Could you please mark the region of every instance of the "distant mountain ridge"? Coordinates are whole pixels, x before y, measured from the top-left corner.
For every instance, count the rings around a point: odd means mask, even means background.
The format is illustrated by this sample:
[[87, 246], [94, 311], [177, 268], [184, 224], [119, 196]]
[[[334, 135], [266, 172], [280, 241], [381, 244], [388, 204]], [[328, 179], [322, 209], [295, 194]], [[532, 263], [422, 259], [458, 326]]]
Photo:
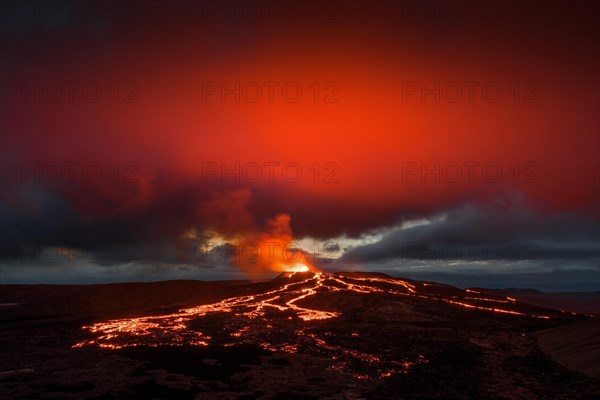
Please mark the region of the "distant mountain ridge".
[[600, 315], [600, 291], [596, 292], [541, 292], [534, 289], [511, 289], [494, 289], [493, 292], [508, 296], [513, 297], [523, 302], [535, 305], [542, 307], [573, 312], [584, 314], [591, 314]]

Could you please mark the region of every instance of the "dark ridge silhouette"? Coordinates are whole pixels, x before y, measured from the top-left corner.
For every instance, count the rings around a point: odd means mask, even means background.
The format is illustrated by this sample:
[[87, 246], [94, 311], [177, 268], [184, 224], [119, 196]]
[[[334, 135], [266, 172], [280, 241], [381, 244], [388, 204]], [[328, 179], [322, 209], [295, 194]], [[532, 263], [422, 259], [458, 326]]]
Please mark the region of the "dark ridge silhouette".
[[600, 315], [600, 292], [543, 292], [532, 289], [499, 289], [492, 291], [503, 295], [513, 297], [524, 302], [542, 307], [584, 314], [591, 314]]
[[384, 399], [407, 398], [442, 398], [565, 399], [590, 399], [600, 391], [600, 381], [593, 378], [598, 367], [594, 329], [588, 316], [536, 306], [495, 291], [483, 289], [460, 289], [450, 285], [394, 278], [381, 273], [353, 272], [324, 273], [310, 272], [285, 272], [268, 281], [175, 281], [94, 285], [5, 285], [0, 288], [0, 318], [3, 327], [0, 333], [0, 394], [2, 398], [34, 398], [97, 399], [120, 398], [237, 398], [254, 399], [297, 398], [309, 399], [364, 398]]

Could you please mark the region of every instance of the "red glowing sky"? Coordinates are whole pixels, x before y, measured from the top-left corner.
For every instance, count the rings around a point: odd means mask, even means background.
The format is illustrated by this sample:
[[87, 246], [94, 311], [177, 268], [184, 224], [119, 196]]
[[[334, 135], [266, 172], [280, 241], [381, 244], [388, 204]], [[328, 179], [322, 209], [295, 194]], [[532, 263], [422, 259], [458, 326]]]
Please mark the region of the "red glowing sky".
[[[209, 12], [198, 5], [196, 11], [168, 5], [140, 6], [131, 22], [50, 25], [25, 23], [10, 27], [2, 42], [2, 119], [3, 201], [15, 213], [43, 219], [43, 200], [24, 194], [22, 178], [7, 163], [18, 163], [19, 168], [68, 162], [99, 163], [104, 174], [98, 182], [89, 183], [77, 172], [73, 181], [43, 186], [68, 205], [85, 225], [120, 223], [136, 235], [177, 237], [190, 227], [215, 230], [225, 235], [254, 230], [279, 213], [291, 214], [295, 235], [326, 238], [346, 233], [354, 236], [369, 229], [392, 225], [402, 217], [428, 215], [465, 204], [500, 204], [509, 209], [515, 198], [541, 215], [568, 212], [598, 219], [598, 56], [592, 3], [579, 3], [576, 8], [557, 3], [532, 4], [525, 10], [508, 3], [496, 20], [429, 17], [417, 9], [347, 2], [327, 8], [327, 22], [313, 20], [314, 3], [305, 3], [299, 22], [274, 21], [258, 23], [221, 19], [220, 10]], [[63, 96], [55, 103], [21, 96], [14, 86], [48, 88], [52, 81], [63, 87]], [[238, 81], [242, 89], [254, 81], [264, 90], [257, 103], [247, 100], [255, 94], [252, 84], [237, 103], [234, 95], [206, 94], [215, 82], [233, 88]], [[64, 82], [96, 83], [103, 88], [99, 102], [88, 102], [76, 88], [73, 102], [68, 99]], [[219, 177], [222, 167], [231, 168], [261, 164], [263, 178], [253, 183], [243, 175]], [[114, 185], [111, 167], [134, 163], [135, 182]], [[299, 163], [303, 175], [296, 183], [283, 178], [281, 167], [287, 163]], [[290, 83], [303, 89], [299, 102], [286, 101], [281, 88]], [[497, 102], [491, 101], [481, 89], [488, 84], [503, 90]], [[447, 88], [437, 103], [434, 93], [422, 95], [421, 89], [436, 87]], [[271, 180], [265, 162], [278, 162]], [[463, 177], [454, 182], [444, 173], [454, 176], [458, 164]], [[438, 162], [439, 172], [420, 176], [421, 168], [435, 169]], [[452, 102], [456, 85], [463, 90], [460, 100]], [[267, 81], [274, 85], [273, 102], [269, 98]], [[473, 100], [468, 99], [468, 85], [474, 85]], [[315, 101], [314, 83], [319, 83], [319, 100]], [[115, 102], [115, 81], [122, 96]], [[483, 166], [495, 167], [485, 176]], [[315, 182], [315, 162], [320, 173]], [[467, 178], [472, 164], [473, 180]], [[499, 167], [502, 176], [493, 180]]]

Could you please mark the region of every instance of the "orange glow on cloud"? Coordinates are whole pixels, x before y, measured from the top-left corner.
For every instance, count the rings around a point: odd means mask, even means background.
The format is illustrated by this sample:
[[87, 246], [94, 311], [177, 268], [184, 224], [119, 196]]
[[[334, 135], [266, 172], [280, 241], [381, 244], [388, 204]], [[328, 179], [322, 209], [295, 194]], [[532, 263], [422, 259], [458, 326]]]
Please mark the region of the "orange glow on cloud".
[[286, 214], [281, 214], [267, 221], [267, 225], [264, 231], [251, 233], [242, 236], [235, 244], [235, 263], [244, 271], [249, 275], [258, 275], [266, 271], [287, 272], [304, 272], [315, 269], [308, 261], [301, 250], [295, 248], [292, 241], [293, 239], [290, 223], [290, 216]]

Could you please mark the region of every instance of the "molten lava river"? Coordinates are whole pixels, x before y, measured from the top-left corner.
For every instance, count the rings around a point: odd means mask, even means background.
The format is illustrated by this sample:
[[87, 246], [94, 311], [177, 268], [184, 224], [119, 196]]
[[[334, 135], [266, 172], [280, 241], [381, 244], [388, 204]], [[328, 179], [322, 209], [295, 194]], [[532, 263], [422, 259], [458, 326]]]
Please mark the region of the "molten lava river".
[[[111, 349], [138, 346], [192, 345], [201, 346], [217, 345], [226, 347], [241, 344], [258, 345], [267, 350], [278, 352], [316, 354], [332, 360], [329, 368], [356, 372], [356, 366], [361, 364], [360, 370], [370, 372], [363, 374], [354, 374], [357, 378], [385, 377], [395, 373], [407, 372], [413, 365], [427, 362], [426, 358], [418, 352], [405, 357], [386, 357], [380, 353], [373, 354], [360, 346], [341, 346], [335, 337], [322, 326], [328, 320], [334, 320], [343, 316], [343, 308], [330, 299], [340, 299], [339, 294], [351, 294], [355, 296], [377, 295], [404, 300], [412, 299], [464, 309], [475, 309], [490, 313], [509, 314], [521, 318], [551, 318], [556, 316], [522, 312], [528, 308], [519, 307], [519, 302], [512, 298], [487, 295], [471, 290], [465, 291], [443, 285], [361, 275], [349, 273], [329, 274], [314, 272], [297, 271], [284, 273], [274, 281], [274, 287], [256, 294], [227, 298], [218, 302], [184, 309], [172, 314], [110, 320], [83, 327], [89, 337], [72, 347], [95, 346]], [[361, 341], [361, 335], [351, 329], [347, 334], [354, 340]], [[324, 301], [322, 296], [337, 296]]]

